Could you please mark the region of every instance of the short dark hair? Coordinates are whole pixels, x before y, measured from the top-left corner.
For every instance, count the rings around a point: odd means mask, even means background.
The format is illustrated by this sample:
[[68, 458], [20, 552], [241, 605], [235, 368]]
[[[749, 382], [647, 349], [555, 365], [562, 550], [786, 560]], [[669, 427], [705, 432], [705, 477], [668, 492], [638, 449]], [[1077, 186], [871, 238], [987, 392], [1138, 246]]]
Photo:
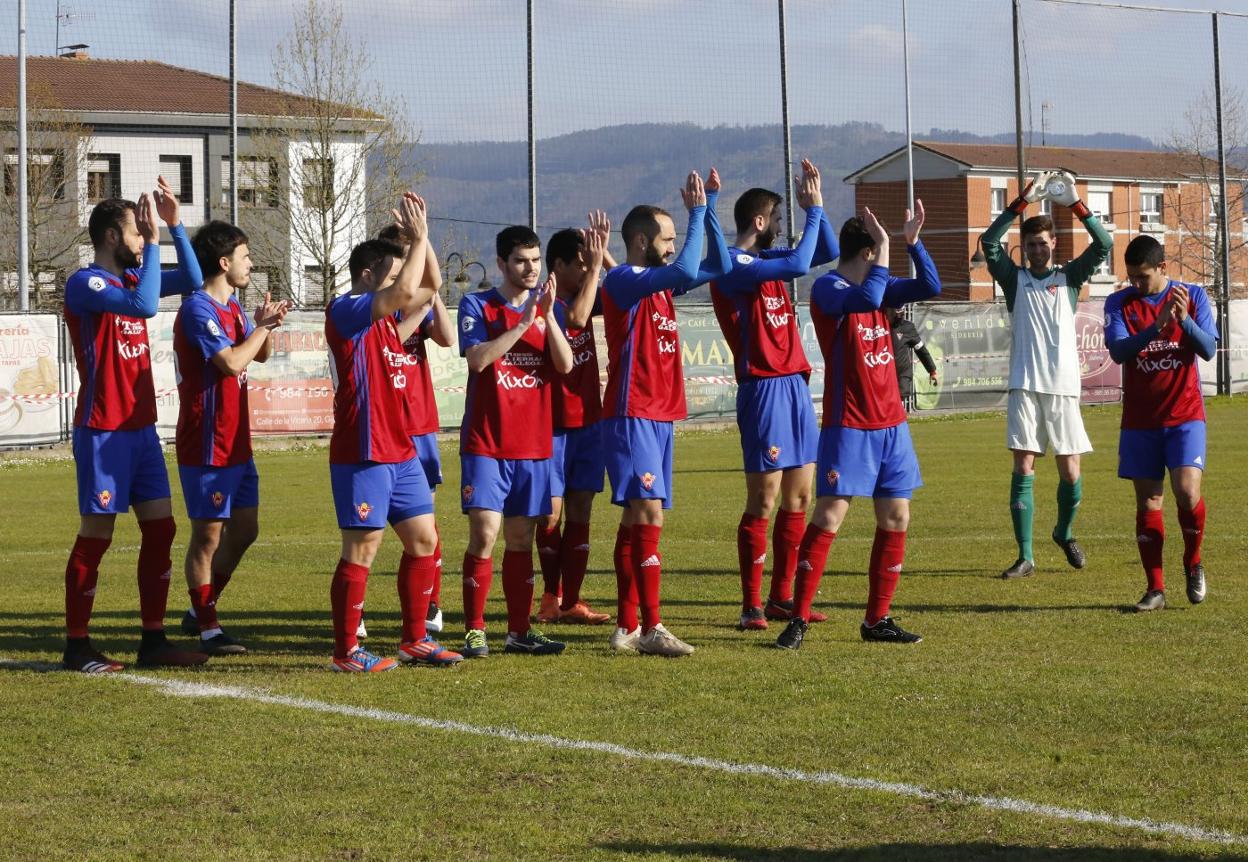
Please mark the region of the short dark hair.
[[1153, 268], [1166, 261], [1165, 246], [1153, 236], [1145, 235], [1140, 235], [1131, 240], [1126, 246], [1124, 254], [1124, 263], [1128, 266], [1136, 266], [1147, 265]]
[[378, 239], [372, 239], [363, 242], [355, 246], [351, 253], [348, 264], [350, 275], [352, 282], [358, 280], [365, 271], [371, 270], [388, 257], [403, 258], [403, 249], [397, 244], [388, 240]]
[[546, 249], [546, 264], [548, 270], [552, 270], [557, 261], [569, 263], [575, 260], [583, 244], [582, 234], [579, 230], [568, 228], [559, 231], [552, 235], [547, 242]]
[[841, 259], [847, 261], [856, 258], [859, 253], [865, 249], [875, 249], [876, 243], [866, 228], [864, 220], [860, 217], [856, 216], [850, 218], [843, 224], [839, 234], [839, 240]]
[[670, 214], [660, 207], [649, 205], [637, 205], [631, 209], [624, 219], [621, 228], [622, 236], [626, 246], [631, 245], [632, 239], [639, 234], [645, 235], [648, 240], [652, 240], [658, 233], [659, 227], [657, 219], [660, 215], [670, 217]]
[[767, 217], [783, 200], [782, 196], [772, 191], [757, 187], [749, 189], [738, 198], [734, 206], [734, 218], [738, 232], [744, 232], [750, 229], [753, 219], [757, 216]]
[[1023, 221], [1020, 230], [1020, 238], [1045, 232], [1055, 235], [1055, 224], [1050, 216], [1042, 214], [1030, 217]]
[[103, 243], [106, 233], [110, 229], [115, 229], [121, 232], [121, 226], [127, 212], [137, 212], [137, 204], [130, 200], [118, 198], [108, 198], [95, 205], [89, 217], [88, 232], [93, 246], [97, 248]]
[[390, 223], [378, 232], [377, 239], [391, 242], [400, 245], [405, 244], [405, 240], [401, 234], [398, 224]]
[[213, 220], [204, 225], [196, 232], [192, 244], [203, 275], [206, 279], [222, 272], [219, 261], [223, 257], [230, 257], [237, 247], [248, 242], [247, 235], [238, 227], [222, 220]]
[[496, 236], [496, 255], [505, 261], [516, 248], [524, 249], [536, 247], [540, 248], [540, 240], [537, 234], [529, 227], [520, 225], [515, 225], [502, 229]]

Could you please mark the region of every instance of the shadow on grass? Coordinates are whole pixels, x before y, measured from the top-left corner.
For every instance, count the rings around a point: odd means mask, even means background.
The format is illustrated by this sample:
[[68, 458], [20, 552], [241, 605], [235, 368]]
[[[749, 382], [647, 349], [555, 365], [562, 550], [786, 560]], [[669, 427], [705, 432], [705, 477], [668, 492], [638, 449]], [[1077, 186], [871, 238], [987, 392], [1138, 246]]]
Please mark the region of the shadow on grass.
[[[1136, 848], [1069, 847], [1057, 848], [978, 843], [934, 844], [893, 843], [856, 848], [822, 850], [796, 847], [765, 847], [720, 843], [651, 843], [622, 841], [596, 844], [600, 849], [624, 854], [686, 856], [703, 859], [744, 860], [751, 862], [869, 862], [873, 860], [920, 862], [983, 860], [1018, 862], [1176, 862], [1206, 858], [1198, 854]], [[1245, 859], [1242, 855], [1219, 858]]]

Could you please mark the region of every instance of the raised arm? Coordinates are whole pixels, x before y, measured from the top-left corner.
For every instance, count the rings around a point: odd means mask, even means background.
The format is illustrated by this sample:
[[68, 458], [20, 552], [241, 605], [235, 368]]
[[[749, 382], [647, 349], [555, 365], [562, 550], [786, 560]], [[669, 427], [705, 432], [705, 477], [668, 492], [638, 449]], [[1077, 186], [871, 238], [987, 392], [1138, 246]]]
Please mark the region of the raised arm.
[[806, 210], [806, 218], [801, 240], [796, 247], [771, 255], [760, 256], [743, 265], [739, 257], [730, 273], [716, 283], [719, 287], [728, 292], [756, 292], [763, 282], [775, 280], [791, 280], [806, 274], [809, 270], [819, 244], [823, 237], [821, 227], [825, 219], [819, 177], [812, 164], [803, 160], [804, 174], [798, 185], [798, 203]]
[[424, 305], [431, 300], [435, 290], [424, 283], [426, 266], [427, 222], [426, 206], [423, 199], [411, 192], [406, 192], [400, 204], [400, 209], [392, 212], [408, 245], [401, 268], [394, 282], [387, 287], [379, 289], [372, 294], [372, 320], [376, 321], [391, 315], [400, 310]]
[[690, 173], [685, 186], [681, 193], [688, 211], [688, 224], [684, 246], [671, 264], [657, 267], [618, 267], [610, 274], [615, 276], [604, 282], [604, 288], [619, 307], [629, 308], [646, 296], [665, 291], [683, 292], [695, 283], [699, 270], [698, 260], [705, 233], [706, 196], [704, 184], [695, 170]]
[[441, 347], [448, 348], [454, 344], [455, 334], [455, 329], [450, 317], [449, 312], [439, 294], [435, 293], [432, 306], [433, 320], [428, 324], [429, 328], [426, 336]]
[[585, 257], [586, 269], [578, 290], [567, 310], [567, 324], [569, 328], [580, 329], [587, 325], [592, 315], [598, 295], [598, 284], [605, 257], [606, 247], [610, 232], [610, 223], [604, 211], [599, 210], [589, 214], [589, 229], [582, 231], [582, 253]]
[[712, 166], [705, 188], [706, 200], [705, 222], [707, 245], [707, 256], [700, 265], [697, 277], [694, 282], [683, 289], [674, 289], [674, 293], [678, 295], [697, 286], [719, 278], [732, 269], [732, 264], [727, 245], [718, 217], [716, 204], [720, 187], [720, 180], [717, 170]]
[[925, 219], [925, 212], [921, 199], [916, 199], [916, 209], [913, 215], [906, 209], [906, 220], [903, 230], [907, 243], [907, 249], [917, 274], [915, 278], [891, 279], [885, 292], [884, 305], [897, 308], [906, 303], [925, 300], [940, 295], [941, 285], [938, 272], [934, 263], [918, 237]]
[[161, 273], [160, 296], [189, 294], [203, 285], [203, 275], [189, 237], [180, 219], [180, 203], [163, 176], [158, 176], [157, 187], [153, 194], [155, 209], [168, 228], [176, 251], [178, 269]]
[[1040, 172], [1029, 181], [1021, 193], [993, 222], [985, 233], [981, 235], [980, 242], [989, 271], [995, 281], [1001, 285], [1006, 298], [1008, 309], [1012, 310], [1017, 287], [1017, 267], [1009, 257], [1001, 241], [1014, 221], [1024, 213], [1028, 204], [1036, 202], [1042, 197], [1051, 172]]
[[554, 310], [554, 304], [556, 296], [556, 279], [553, 272], [548, 275], [547, 283], [538, 291], [538, 304], [542, 315], [546, 321], [546, 348], [558, 373], [567, 375], [574, 367], [574, 357], [566, 336]]
[[1218, 337], [1216, 325], [1205, 291], [1199, 288], [1189, 294], [1187, 287], [1181, 284], [1176, 284], [1173, 289], [1174, 315], [1180, 322], [1184, 337], [1190, 340], [1197, 355], [1206, 361], [1214, 359]]

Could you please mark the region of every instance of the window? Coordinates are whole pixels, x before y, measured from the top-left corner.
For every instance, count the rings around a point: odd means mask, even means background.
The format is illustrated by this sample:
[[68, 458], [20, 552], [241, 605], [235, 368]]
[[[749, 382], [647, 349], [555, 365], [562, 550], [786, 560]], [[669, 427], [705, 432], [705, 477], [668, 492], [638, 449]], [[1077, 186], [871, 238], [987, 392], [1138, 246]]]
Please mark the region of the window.
[[1005, 211], [1007, 203], [1006, 198], [1007, 190], [1004, 188], [991, 188], [990, 214], [995, 217]]
[[[28, 194], [31, 200], [37, 201], [62, 200], [65, 195], [65, 161], [64, 152], [57, 150], [28, 150]], [[18, 156], [16, 148], [6, 151], [4, 169], [4, 192], [7, 197], [17, 195], [18, 175]]]
[[1140, 198], [1140, 220], [1142, 224], [1160, 224], [1162, 220], [1161, 216], [1163, 197], [1162, 193], [1158, 191], [1141, 191]]
[[1089, 190], [1088, 195], [1087, 206], [1101, 223], [1108, 223], [1112, 222], [1111, 200], [1111, 193], [1108, 191], [1093, 191]]
[[322, 158], [307, 158], [303, 160], [303, 198], [305, 207], [312, 210], [323, 211], [331, 208], [333, 201], [333, 185], [334, 163], [333, 158], [326, 157]]
[[179, 202], [184, 204], [193, 203], [193, 189], [192, 156], [162, 155], [159, 157], [160, 173], [165, 178]]
[[1040, 201], [1040, 214], [1051, 216], [1052, 212], [1052, 200], [1045, 198]]
[[[277, 184], [278, 170], [276, 160], [253, 157], [239, 157], [237, 166], [238, 186], [238, 201], [240, 206], [261, 207], [272, 208], [277, 206]], [[228, 205], [230, 197], [230, 161], [228, 156], [222, 156], [221, 168], [222, 205]]]
[[91, 154], [88, 158], [86, 173], [87, 199], [89, 203], [97, 203], [106, 199], [121, 197], [121, 190], [120, 154]]

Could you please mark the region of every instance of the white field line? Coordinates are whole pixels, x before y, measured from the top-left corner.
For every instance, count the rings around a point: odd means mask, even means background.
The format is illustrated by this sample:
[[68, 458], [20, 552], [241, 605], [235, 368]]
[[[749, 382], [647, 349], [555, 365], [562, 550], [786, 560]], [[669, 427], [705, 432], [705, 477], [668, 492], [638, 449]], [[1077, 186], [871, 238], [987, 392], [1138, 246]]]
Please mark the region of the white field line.
[[1248, 836], [1178, 823], [1141, 819], [1088, 810], [1067, 808], [1007, 797], [979, 795], [956, 790], [932, 790], [916, 784], [882, 781], [823, 771], [814, 772], [667, 752], [631, 748], [608, 742], [575, 739], [521, 731], [513, 728], [484, 726], [457, 721], [430, 718], [400, 712], [338, 704], [241, 687], [203, 684], [124, 673], [105, 676], [157, 689], [168, 695], [193, 698], [224, 698], [368, 720], [410, 725], [437, 731], [498, 739], [509, 742], [561, 750], [595, 752], [635, 761], [666, 763], [730, 774], [878, 792], [896, 796], [1010, 812], [1218, 844], [1248, 845]]

